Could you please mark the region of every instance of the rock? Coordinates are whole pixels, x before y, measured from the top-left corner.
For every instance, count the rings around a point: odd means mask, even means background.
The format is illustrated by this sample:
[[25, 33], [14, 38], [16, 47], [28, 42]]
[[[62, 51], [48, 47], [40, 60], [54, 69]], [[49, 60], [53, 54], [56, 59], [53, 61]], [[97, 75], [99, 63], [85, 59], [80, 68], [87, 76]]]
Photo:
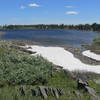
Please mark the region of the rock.
[[93, 100], [100, 100], [100, 97], [96, 95], [96, 91], [92, 88], [89, 87], [88, 82], [84, 81], [80, 79], [77, 81], [78, 86], [77, 84], [77, 88], [79, 89], [83, 89], [91, 95]]
[[38, 90], [36, 89], [31, 89], [31, 92], [32, 96], [39, 96], [40, 94]]
[[49, 88], [50, 93], [51, 91], [52, 96], [55, 96], [53, 90], [53, 88]]
[[63, 90], [55, 88], [50, 88], [42, 86], [38, 86], [40, 87], [37, 87], [40, 92], [41, 97], [44, 97], [42, 98], [47, 99], [50, 94], [53, 94], [51, 95], [57, 98], [59, 98], [59, 96], [64, 95], [64, 94]]
[[72, 92], [75, 96], [80, 97], [81, 96], [79, 92], [77, 91], [72, 91], [71, 94]]
[[64, 94], [63, 90], [59, 89], [57, 89], [58, 92], [60, 96], [63, 95], [64, 95]]
[[27, 49], [31, 49], [33, 48], [29, 46], [28, 48], [27, 46]]
[[80, 79], [78, 79], [77, 84], [77, 88], [79, 89], [83, 89], [87, 91], [85, 87], [88, 86], [88, 82], [86, 81], [84, 81]]
[[20, 96], [25, 96], [25, 93], [23, 87], [20, 87], [19, 90]]
[[0, 88], [3, 88], [4, 86], [4, 84], [2, 83], [0, 83]]
[[33, 89], [31, 89], [32, 96], [36, 96], [36, 91]]
[[60, 66], [54, 66], [53, 69], [54, 70], [58, 72], [62, 70], [64, 68]]
[[100, 84], [100, 79], [98, 80], [94, 80], [96, 84]]
[[92, 97], [93, 100], [100, 100], [100, 97], [96, 95], [96, 91], [94, 89], [87, 86], [84, 88], [86, 88], [88, 92]]
[[43, 97], [45, 99], [49, 98], [48, 97], [47, 94], [45, 90], [46, 87], [40, 86], [38, 87], [40, 92], [42, 98]]
[[58, 92], [56, 88], [53, 88], [52, 90], [54, 94], [55, 97], [56, 95], [56, 98], [59, 98], [59, 96]]

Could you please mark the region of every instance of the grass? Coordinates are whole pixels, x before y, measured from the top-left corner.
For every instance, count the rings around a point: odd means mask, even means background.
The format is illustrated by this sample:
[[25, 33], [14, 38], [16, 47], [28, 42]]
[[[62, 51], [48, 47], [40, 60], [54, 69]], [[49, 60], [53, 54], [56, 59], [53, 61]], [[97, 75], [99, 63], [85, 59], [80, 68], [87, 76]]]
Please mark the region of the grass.
[[[68, 100], [66, 99], [71, 100], [91, 100], [90, 95], [87, 93], [85, 93], [82, 91], [77, 90], [77, 87], [75, 79], [74, 81], [71, 77], [67, 77], [69, 76], [67, 72], [67, 74], [62, 71], [60, 72], [55, 72], [54, 76], [53, 77], [48, 79], [48, 84], [44, 85], [46, 86], [55, 88], [59, 88], [64, 90], [65, 94], [63, 97], [62, 95], [59, 99], [55, 98], [57, 97], [49, 96], [48, 100]], [[31, 91], [29, 90], [33, 88], [37, 86], [33, 86], [27, 85], [25, 89], [25, 96], [20, 96], [20, 95], [18, 90], [20, 86], [7, 86], [1, 89], [0, 90], [0, 99], [3, 100], [41, 100], [43, 99], [39, 96], [40, 97], [31, 96]], [[78, 97], [74, 94], [72, 92], [74, 90], [78, 92], [82, 96]]]
[[94, 39], [92, 44], [91, 45], [87, 45], [85, 44], [81, 46], [83, 47], [90, 50], [95, 53], [98, 54], [100, 54], [100, 38], [95, 38], [97, 39]]
[[94, 44], [99, 44], [100, 46], [100, 38], [96, 38], [94, 41]]
[[[91, 99], [90, 95], [86, 92], [81, 91], [77, 89], [77, 83], [76, 79], [73, 79], [72, 74], [71, 76], [70, 72], [62, 70], [56, 71], [51, 69], [56, 65], [54, 65], [41, 57], [42, 56], [33, 57], [35, 56], [29, 56], [29, 54], [19, 50], [20, 49], [13, 48], [11, 47], [12, 43], [13, 42], [0, 41], [0, 87], [1, 85], [0, 92], [0, 100], [43, 100], [40, 96], [38, 97], [32, 96], [30, 90], [38, 86], [45, 86], [53, 88], [59, 88], [64, 90], [65, 94], [65, 95], [60, 97], [58, 100], [91, 100]], [[98, 95], [100, 95], [100, 85], [97, 84], [93, 82], [93, 79], [96, 79], [96, 76], [93, 74], [89, 74], [89, 77], [91, 76], [91, 78], [89, 78], [89, 83], [91, 87], [95, 88], [98, 91]], [[21, 86], [25, 86], [25, 96], [20, 96], [19, 89]], [[77, 97], [74, 93], [73, 95], [72, 91], [77, 91], [80, 95], [80, 97]], [[56, 100], [58, 99], [52, 96], [49, 96], [48, 100]], [[37, 83], [35, 84], [31, 84], [35, 82], [37, 81]], [[20, 43], [13, 43], [18, 45]]]
[[52, 66], [53, 65], [42, 58], [43, 57], [37, 56], [37, 57], [25, 55], [25, 54], [23, 55], [18, 53], [13, 50], [15, 49], [9, 50], [1, 49], [0, 52], [1, 50], [0, 55], [0, 81], [4, 80], [2, 81], [7, 82], [13, 84], [29, 84], [33, 82], [38, 78], [40, 77], [45, 78], [48, 76], [49, 76]]
[[93, 43], [90, 47], [91, 51], [96, 52], [94, 53], [100, 54], [100, 38], [96, 38], [93, 42]]
[[96, 31], [96, 33], [100, 34], [100, 31]]

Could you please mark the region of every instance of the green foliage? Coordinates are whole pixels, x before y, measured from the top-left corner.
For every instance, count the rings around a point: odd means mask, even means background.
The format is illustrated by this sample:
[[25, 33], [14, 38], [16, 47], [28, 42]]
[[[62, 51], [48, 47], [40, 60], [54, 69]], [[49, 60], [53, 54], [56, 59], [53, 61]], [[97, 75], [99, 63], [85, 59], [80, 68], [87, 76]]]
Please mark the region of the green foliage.
[[[83, 91], [79, 91], [77, 88], [77, 81], [74, 79], [72, 77], [70, 73], [70, 72], [62, 70], [57, 71], [53, 70], [52, 71], [54, 65], [41, 57], [42, 56], [30, 56], [26, 53], [23, 53], [23, 52], [19, 50], [14, 48], [10, 48], [12, 44], [7, 42], [3, 43], [2, 41], [2, 46], [0, 42], [0, 88], [0, 100], [43, 100], [40, 96], [38, 97], [32, 96], [31, 93], [31, 89], [35, 88], [35, 87], [43, 85], [48, 87], [55, 88], [63, 89], [65, 93], [65, 95], [60, 97], [58, 100], [91, 100], [90, 95], [86, 92], [85, 94]], [[91, 87], [96, 88], [99, 96], [100, 94], [100, 87], [99, 89], [100, 85], [98, 85], [92, 82], [89, 82]], [[25, 86], [24, 91], [25, 89], [25, 96], [20, 96], [19, 91], [20, 86]], [[78, 91], [76, 92], [80, 93], [80, 97], [77, 97], [74, 93], [73, 95], [72, 91]], [[58, 99], [52, 96], [49, 96], [48, 100], [56, 100]], [[45, 84], [41, 84], [45, 82], [48, 82]], [[34, 83], [39, 83], [37, 84], [32, 84]], [[4, 45], [5, 43], [6, 43], [6, 45]], [[96, 77], [95, 75], [94, 79]], [[93, 76], [91, 79], [92, 80]], [[33, 85], [30, 85], [31, 84]]]
[[43, 57], [37, 56], [37, 57], [26, 55], [21, 55], [15, 52], [16, 51], [8, 50], [8, 51], [2, 48], [1, 50], [0, 48], [0, 81], [9, 82], [7, 83], [16, 84], [30, 84], [35, 81], [38, 77], [41, 77], [45, 79], [50, 76], [50, 75], [52, 68], [52, 64], [42, 58]]
[[94, 41], [95, 44], [99, 44], [100, 46], [100, 38], [96, 38]]
[[[58, 99], [57, 98], [53, 96], [49, 96], [48, 99], [48, 100], [91, 100], [90, 97], [91, 96], [87, 93], [85, 93], [82, 91], [77, 90], [77, 84], [75, 79], [74, 81], [71, 77], [69, 72], [59, 71], [61, 72], [56, 72], [54, 73], [52, 78], [48, 78], [48, 83], [44, 86], [46, 86], [54, 88], [58, 88], [63, 89], [65, 93], [64, 96], [62, 96]], [[25, 89], [24, 87], [25, 92], [25, 96], [20, 96], [20, 94], [18, 90], [19, 90], [20, 86], [7, 86], [3, 88], [0, 89], [0, 99], [3, 100], [43, 100], [40, 96], [36, 97], [35, 96], [31, 96], [31, 91], [29, 91], [35, 87], [37, 86], [25, 85]], [[80, 93], [80, 97], [78, 97], [74, 94], [72, 92], [73, 90], [78, 91], [76, 92]]]
[[94, 31], [98, 31], [99, 33], [100, 29], [100, 24], [94, 23], [92, 25], [88, 24], [84, 24], [74, 25], [69, 25], [59, 24], [61, 25], [57, 24], [53, 24], [47, 25], [43, 24], [31, 25], [6, 25], [2, 27], [1, 28], [1, 29], [6, 30], [20, 29], [72, 29], [81, 30]]

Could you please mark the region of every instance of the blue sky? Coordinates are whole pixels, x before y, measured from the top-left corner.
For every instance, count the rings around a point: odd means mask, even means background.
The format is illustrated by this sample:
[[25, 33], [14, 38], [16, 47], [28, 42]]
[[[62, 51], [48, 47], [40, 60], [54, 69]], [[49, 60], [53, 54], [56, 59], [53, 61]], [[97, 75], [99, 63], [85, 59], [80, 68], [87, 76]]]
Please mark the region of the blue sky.
[[90, 24], [94, 22], [100, 23], [100, 0], [0, 0], [0, 23], [1, 25], [8, 24], [83, 24], [88, 23]]

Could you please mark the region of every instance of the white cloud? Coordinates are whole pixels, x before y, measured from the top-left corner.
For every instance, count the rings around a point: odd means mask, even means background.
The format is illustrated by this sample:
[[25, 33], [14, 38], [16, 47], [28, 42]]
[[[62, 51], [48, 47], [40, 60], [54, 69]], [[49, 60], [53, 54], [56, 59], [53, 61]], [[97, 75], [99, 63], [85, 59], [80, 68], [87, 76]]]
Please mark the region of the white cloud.
[[20, 9], [25, 9], [26, 7], [22, 5], [21, 4]]
[[68, 15], [78, 15], [79, 13], [75, 11], [69, 11], [64, 14]]
[[35, 3], [30, 3], [29, 6], [32, 7], [40, 7], [40, 5]]
[[65, 6], [65, 8], [74, 8], [71, 6]]

